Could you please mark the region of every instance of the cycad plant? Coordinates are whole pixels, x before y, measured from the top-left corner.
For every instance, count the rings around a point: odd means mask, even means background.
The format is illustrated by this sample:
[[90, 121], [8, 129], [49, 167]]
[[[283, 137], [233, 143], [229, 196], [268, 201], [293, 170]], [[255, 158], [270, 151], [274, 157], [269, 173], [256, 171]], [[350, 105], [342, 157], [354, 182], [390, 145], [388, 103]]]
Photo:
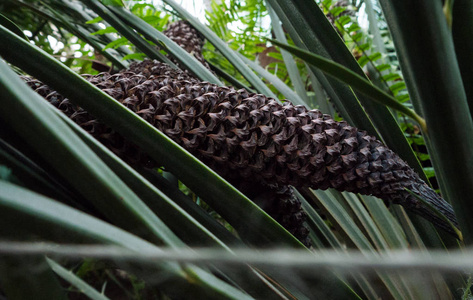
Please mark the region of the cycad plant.
[[[395, 43], [388, 56], [380, 32], [372, 29], [377, 49], [342, 3], [280, 0], [234, 2], [228, 14], [214, 3], [215, 18], [208, 18], [219, 36], [230, 34], [223, 20], [237, 20], [239, 13], [261, 16], [267, 14], [271, 19], [272, 43], [281, 47], [274, 65], [285, 70], [282, 79], [268, 70], [233, 49], [242, 45], [229, 44], [172, 0], [159, 7], [140, 2], [47, 0], [42, 2], [10, 0], [0, 5], [1, 66], [0, 157], [1, 252], [0, 289], [8, 299], [112, 298], [167, 298], [299, 299], [326, 298], [421, 299], [470, 297], [469, 256], [444, 251], [459, 249], [472, 240], [468, 200], [471, 187], [471, 138], [473, 126], [468, 106], [469, 43], [467, 27], [473, 7], [466, 1], [440, 3], [399, 1], [364, 2], [373, 29], [376, 17], [387, 22], [391, 35], [385, 36], [386, 48]], [[30, 42], [22, 30], [29, 30], [31, 40], [41, 46], [53, 34], [66, 43], [74, 41], [87, 56], [95, 49], [93, 65], [70, 57], [62, 63]], [[412, 137], [413, 132], [427, 147], [443, 197], [435, 193], [405, 136]], [[337, 114], [331, 116], [315, 110], [316, 106]], [[93, 71], [92, 66], [103, 71], [95, 75], [82, 74]], [[167, 27], [168, 19], [181, 19]], [[377, 15], [372, 4], [381, 9]]]

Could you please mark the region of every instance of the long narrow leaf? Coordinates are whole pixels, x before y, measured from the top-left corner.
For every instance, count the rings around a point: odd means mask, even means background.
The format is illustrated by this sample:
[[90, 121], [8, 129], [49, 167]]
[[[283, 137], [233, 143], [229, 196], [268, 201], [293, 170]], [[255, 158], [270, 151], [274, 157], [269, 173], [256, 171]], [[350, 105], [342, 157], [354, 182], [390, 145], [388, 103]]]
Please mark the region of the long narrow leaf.
[[209, 61], [207, 62], [212, 70], [221, 78], [227, 81], [233, 86], [237, 88], [243, 88], [250, 92], [254, 92], [254, 90], [252, 89], [244, 83], [234, 77], [228, 73], [226, 72], [218, 66]]
[[28, 257], [23, 257], [12, 254], [8, 255], [0, 255], [0, 280], [2, 285], [2, 289], [8, 299], [51, 299], [66, 300], [67, 298], [62, 287], [54, 273], [48, 265], [43, 255], [36, 255]]
[[319, 68], [324, 72], [345, 83], [350, 85], [353, 88], [367, 96], [374, 101], [400, 111], [413, 119], [425, 130], [426, 130], [425, 120], [414, 111], [399, 103], [396, 99], [379, 88], [373, 85], [364, 78], [345, 67], [323, 57], [296, 47], [281, 43], [274, 40], [269, 40], [274, 44], [288, 51], [309, 63]]
[[[326, 75], [317, 68], [310, 66], [310, 70], [321, 84], [332, 102], [337, 107], [338, 111], [345, 120], [354, 126], [360, 128], [381, 139], [378, 131], [375, 127], [364, 109], [360, 104], [356, 96], [349, 87], [334, 79]], [[271, 5], [272, 9], [274, 9], [296, 46], [300, 48], [313, 51], [315, 48], [319, 53], [322, 52], [328, 56], [327, 52], [319, 45], [306, 44], [308, 40], [316, 39], [316, 36], [309, 30], [308, 25], [294, 22], [293, 15], [288, 11], [282, 8], [278, 2], [268, 0]]]
[[7, 28], [14, 33], [28, 41], [30, 41], [29, 40], [18, 26], [5, 16], [0, 13], [0, 24]]
[[141, 175], [147, 179], [151, 183], [170, 198], [178, 205], [207, 229], [219, 238], [223, 242], [227, 245], [231, 246], [240, 247], [244, 246], [243, 242], [235, 237], [232, 233], [221, 224], [219, 223], [212, 217], [201, 207], [194, 202], [190, 197], [185, 195], [177, 186], [173, 186], [169, 181], [155, 171], [143, 168], [137, 168]]
[[[190, 203], [183, 202], [179, 197], [169, 198], [161, 191], [157, 189], [149, 182], [130, 167], [124, 163], [112, 153], [65, 116], [61, 116], [64, 121], [85, 141], [88, 145], [128, 186], [134, 190], [137, 194], [153, 211], [159, 217], [185, 242], [189, 245], [195, 247], [207, 247], [220, 248], [231, 252], [230, 248], [208, 229], [207, 226], [217, 232], [233, 245], [242, 248], [246, 246], [243, 243], [231, 234], [222, 226], [218, 227], [216, 220], [208, 216], [204, 219], [201, 214], [193, 214], [205, 221], [206, 228], [179, 206], [177, 204], [184, 206], [194, 213], [198, 207], [194, 202], [191, 209]], [[232, 272], [223, 275], [231, 279], [239, 285], [244, 286], [251, 290], [250, 294], [254, 295], [258, 298], [262, 297], [266, 298], [274, 296], [269, 286], [271, 284], [263, 284], [251, 268], [249, 268], [240, 272], [246, 272], [247, 276], [238, 276]], [[178, 199], [178, 203], [174, 202]]]
[[[154, 245], [118, 228], [59, 203], [0, 180], [0, 208], [0, 237], [14, 239], [20, 236], [24, 238], [34, 236], [63, 243], [103, 243], [115, 245], [130, 250], [137, 256], [142, 252], [150, 251], [157, 252], [162, 251]], [[159, 281], [159, 286], [168, 293], [177, 297], [185, 297], [202, 295], [211, 299], [220, 299], [224, 297], [232, 299], [250, 299], [247, 295], [200, 269], [195, 267], [167, 262], [157, 264], [148, 262], [148, 270], [155, 270], [153, 278], [156, 285], [156, 276], [161, 275], [162, 281]], [[147, 275], [140, 269], [128, 264], [122, 266], [138, 274]], [[198, 276], [194, 275], [198, 272]]]
[[52, 198], [59, 199], [67, 203], [73, 204], [77, 204], [73, 196], [67, 191], [57, 182], [52, 179], [47, 173], [32, 162], [28, 158], [23, 156], [15, 149], [0, 139], [0, 165], [4, 165], [11, 169], [20, 182], [36, 192], [47, 195]]
[[169, 198], [134, 170], [123, 162], [110, 151], [85, 132], [76, 124], [64, 116], [60, 116], [66, 124], [68, 124], [78, 135], [120, 178], [125, 183], [139, 196], [148, 207], [169, 226], [171, 230], [181, 237], [186, 242], [191, 245], [199, 247], [220, 247], [228, 249], [228, 247], [177, 205]]
[[154, 47], [142, 38], [125, 24], [121, 21], [103, 5], [99, 2], [96, 1], [82, 0], [87, 4], [100, 16], [116, 29], [119, 33], [125, 37], [150, 58], [158, 60], [164, 62], [173, 67], [176, 68], [175, 64], [171, 62], [168, 58], [161, 53]]
[[306, 104], [298, 95], [276, 76], [272, 74], [267, 71], [262, 67], [242, 55], [239, 55], [243, 62], [247, 64], [251, 68], [254, 70], [273, 85], [280, 92], [295, 105], [304, 105]]
[[[382, 0], [381, 3], [393, 37], [402, 68], [406, 78], [406, 83], [415, 105], [423, 114], [427, 122], [429, 150], [437, 172], [444, 183], [442, 190], [446, 199], [451, 201], [460, 223], [465, 240], [469, 244], [473, 243], [473, 222], [471, 216], [473, 212], [470, 195], [473, 195], [473, 132], [473, 123], [467, 102], [465, 91], [459, 69], [450, 32], [447, 26], [440, 2], [420, 1], [416, 2], [401, 0], [395, 2]], [[412, 28], [422, 28], [422, 31], [413, 31]]]
[[109, 298], [104, 295], [105, 294], [100, 293], [88, 284], [73, 273], [63, 267], [59, 264], [53, 260], [46, 258], [47, 262], [55, 273], [75, 287], [88, 297], [93, 300], [108, 300]]
[[473, 80], [473, 61], [470, 56], [473, 52], [473, 42], [471, 38], [471, 30], [473, 27], [473, 2], [468, 0], [454, 0], [453, 3], [453, 8], [452, 33], [458, 65], [459, 65], [463, 83], [467, 97], [468, 105], [469, 103], [470, 114], [472, 114], [473, 108], [473, 87], [471, 83]]
[[[282, 56], [287, 69], [288, 74], [294, 86], [294, 88], [297, 93], [303, 100], [307, 105], [309, 101], [306, 90], [296, 63], [290, 54], [285, 51], [281, 51]], [[286, 44], [287, 40], [282, 27], [279, 19], [273, 9], [267, 4], [267, 9], [269, 13], [271, 20], [272, 29], [274, 32], [277, 40], [281, 42]]]
[[118, 68], [127, 68], [127, 63], [120, 60], [117, 56], [116, 50], [108, 49], [103, 52], [103, 46], [95, 39], [83, 28], [74, 23], [67, 19], [67, 17], [54, 10], [50, 10], [54, 15], [54, 16], [47, 12], [31, 4], [16, 0], [9, 0], [14, 2], [18, 5], [20, 5], [28, 9], [47, 20], [51, 21], [57, 26], [64, 28], [82, 40], [86, 42], [93, 47], [96, 51], [100, 52]]
[[174, 235], [108, 167], [85, 145], [62, 120], [46, 107], [47, 103], [37, 94], [27, 87], [9, 67], [4, 62], [0, 61], [0, 91], [2, 95], [2, 104], [10, 109], [0, 111], [0, 116], [10, 124], [16, 132], [35, 148], [49, 163], [87, 198], [114, 222], [130, 230], [140, 232], [149, 239], [156, 242], [163, 240], [169, 245], [177, 246], [183, 244]]

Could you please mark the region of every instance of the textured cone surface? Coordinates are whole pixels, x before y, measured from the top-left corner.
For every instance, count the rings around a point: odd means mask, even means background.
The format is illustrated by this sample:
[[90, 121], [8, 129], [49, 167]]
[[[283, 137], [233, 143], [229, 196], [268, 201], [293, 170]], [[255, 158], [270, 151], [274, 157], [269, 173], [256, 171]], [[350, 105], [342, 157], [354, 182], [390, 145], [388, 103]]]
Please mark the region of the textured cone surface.
[[290, 187], [285, 185], [278, 188], [267, 189], [266, 192], [262, 193], [255, 197], [253, 197], [254, 201], [264, 210], [276, 220], [293, 235], [301, 241], [305, 245], [311, 245], [311, 242], [309, 238], [309, 229], [303, 224], [306, 220], [306, 215], [302, 208], [301, 204]]
[[[169, 25], [167, 29], [163, 33], [181, 47], [191, 54], [208, 69], [210, 70], [210, 67], [203, 57], [202, 52], [203, 46], [205, 42], [204, 39], [197, 30], [192, 27], [187, 21], [178, 21]], [[175, 60], [174, 62], [178, 64]]]
[[[177, 76], [161, 75], [170, 72], [180, 73], [160, 63], [144, 62], [149, 64], [146, 70], [151, 77], [128, 72], [112, 75], [105, 73], [94, 76], [84, 76], [89, 81], [132, 110], [203, 161], [226, 178], [250, 178], [255, 181], [278, 185], [288, 185], [318, 189], [334, 188], [340, 191], [347, 191], [376, 196], [380, 198], [403, 206], [422, 215], [442, 228], [451, 231], [439, 218], [425, 209], [420, 201], [405, 189], [412, 191], [430, 202], [452, 221], [456, 223], [451, 207], [431, 190], [407, 164], [375, 138], [343, 122], [338, 122], [316, 110], [308, 110], [302, 106], [295, 106], [287, 102], [284, 106], [266, 96], [228, 87], [222, 87], [192, 79], [181, 79]], [[148, 159], [134, 146], [83, 110], [75, 106], [55, 92], [33, 80], [28, 83], [38, 92], [107, 146], [130, 162], [148, 163]]]
[[[282, 190], [289, 191], [288, 187], [284, 186], [280, 188], [269, 187], [263, 183], [248, 182], [241, 178], [235, 178], [231, 181], [233, 185], [245, 186], [247, 191], [249, 188], [253, 190], [258, 189], [257, 193], [245, 194], [253, 200], [258, 196], [261, 200], [258, 204], [272, 217], [307, 246], [310, 247], [310, 241], [308, 237], [308, 230], [305, 224], [306, 215], [302, 209], [299, 201], [294, 195], [287, 192], [282, 192]], [[191, 54], [208, 69], [211, 70], [209, 65], [205, 60], [202, 54], [203, 46], [205, 42], [204, 37], [186, 21], [180, 20], [169, 25], [167, 29], [163, 33], [181, 47]], [[138, 64], [132, 65], [132, 69], [127, 70], [149, 77], [151, 73], [149, 69], [152, 68], [149, 61]], [[270, 209], [274, 207], [285, 207], [285, 214], [278, 210]], [[186, 79], [195, 82], [195, 79], [190, 77]], [[171, 59], [178, 65], [180, 64], [174, 59]], [[171, 76], [170, 74], [165, 74]]]
[[[147, 60], [132, 64], [129, 69], [114, 75], [103, 73], [95, 76], [85, 75], [86, 79], [145, 119], [203, 161], [253, 199], [274, 218], [305, 244], [309, 246], [308, 231], [304, 226], [305, 216], [298, 200], [287, 185], [325, 189], [331, 187], [337, 189], [374, 195], [385, 200], [400, 204], [451, 233], [451, 228], [442, 220], [423, 205], [416, 197], [411, 195], [406, 189], [425, 199], [456, 225], [456, 220], [451, 206], [432, 191], [405, 162], [375, 139], [343, 122], [337, 122], [317, 110], [310, 111], [301, 106], [281, 105], [271, 98], [228, 87], [222, 87], [199, 81], [186, 71], [175, 70], [164, 64], [154, 61]], [[37, 80], [26, 79], [31, 87], [128, 163], [151, 167], [160, 165], [115, 131]], [[164, 33], [208, 67], [202, 56], [203, 38], [186, 21], [178, 21], [170, 26]], [[264, 191], [260, 191], [262, 183]]]
[[[298, 199], [294, 195], [288, 186], [278, 187], [273, 181], [271, 187], [264, 182], [256, 183], [243, 180], [239, 174], [233, 174], [226, 169], [213, 164], [213, 169], [229, 180], [251, 198], [258, 197], [258, 204], [270, 215], [292, 234], [307, 246], [311, 246], [308, 237], [309, 232], [304, 223], [306, 217]], [[26, 78], [28, 84], [40, 94], [103, 144], [128, 163], [132, 165], [140, 164], [149, 167], [156, 167], [161, 164], [154, 161], [136, 146], [128, 141], [108, 126], [99, 121], [82, 108], [78, 107], [62, 96], [39, 81]], [[153, 110], [148, 104], [137, 105], [136, 95], [125, 98], [129, 90], [135, 93], [147, 93], [152, 90], [146, 90], [149, 83], [143, 75], [138, 75], [128, 72], [112, 75], [105, 73], [95, 76], [86, 76], [87, 79], [124, 104], [143, 118], [155, 125], [161, 122], [153, 122], [155, 118], [165, 119], [165, 116], [158, 116], [149, 113]], [[154, 81], [163, 87], [155, 93], [163, 97], [163, 103], [168, 98], [173, 89], [169, 73], [175, 77], [175, 71], [166, 66], [158, 63], [152, 64], [146, 61], [137, 66], [132, 66], [146, 74], [158, 75], [162, 82]], [[171, 132], [175, 125], [167, 128], [167, 133]], [[181, 99], [174, 99], [174, 104], [178, 105]], [[182, 139], [172, 138], [177, 141], [183, 146]], [[183, 84], [190, 85], [191, 81], [183, 80]], [[195, 155], [202, 159], [198, 152], [190, 151]], [[182, 77], [189, 79], [183, 72]], [[199, 83], [195, 79], [189, 78], [193, 81]], [[200, 89], [200, 84], [196, 88]], [[204, 161], [209, 164], [209, 160]], [[164, 76], [160, 74], [168, 74]]]
[[[159, 165], [137, 147], [109, 128], [80, 108], [74, 105], [38, 81], [33, 81], [29, 84], [62, 111], [119, 156], [130, 164], [138, 164], [151, 167]], [[259, 193], [252, 193], [251, 198], [258, 196], [262, 193], [267, 197], [266, 201], [260, 201], [260, 206], [265, 208], [276, 207], [283, 207], [287, 210], [283, 214], [280, 210], [268, 209], [265, 211], [308, 247], [310, 246], [310, 241], [305, 223], [306, 216], [297, 198], [288, 192], [281, 192], [289, 187], [277, 188], [271, 187], [262, 183], [251, 182], [245, 181], [244, 186], [253, 190], [258, 189]], [[206, 67], [210, 70], [209, 66], [201, 54], [204, 41], [203, 37], [186, 21], [178, 21], [171, 24], [164, 33], [180, 46], [190, 53]], [[177, 71], [164, 64], [160, 64], [149, 60], [138, 63], [133, 63], [128, 69], [123, 71], [131, 76], [132, 72], [148, 78], [152, 75], [159, 76], [167, 76], [175, 80], [184, 80], [195, 83], [200, 82], [186, 70], [182, 71]], [[99, 88], [106, 89], [110, 88], [110, 82], [101, 82], [100, 78], [91, 79]], [[237, 177], [232, 178], [232, 184], [241, 185], [242, 179]], [[117, 80], [122, 84], [128, 85], [130, 83]], [[108, 90], [112, 94], [120, 91]], [[177, 61], [171, 59], [178, 65]], [[129, 106], [133, 110], [133, 105]]]
[[[186, 71], [177, 70], [170, 67], [168, 65], [147, 59], [146, 59], [141, 62], [135, 62], [130, 64], [129, 68], [120, 72], [121, 73], [132, 73], [137, 75], [141, 75], [147, 78], [153, 75], [156, 76], [164, 75], [177, 80], [184, 80], [196, 83], [200, 81]], [[87, 75], [84, 76], [88, 77]]]
[[306, 246], [310, 248], [311, 244], [309, 236], [309, 230], [305, 223], [307, 216], [299, 200], [295, 195], [291, 187], [286, 185], [279, 185], [273, 184], [269, 185], [265, 182], [256, 182], [250, 178], [243, 178], [239, 176], [225, 176], [230, 183], [250, 198], [261, 208]]

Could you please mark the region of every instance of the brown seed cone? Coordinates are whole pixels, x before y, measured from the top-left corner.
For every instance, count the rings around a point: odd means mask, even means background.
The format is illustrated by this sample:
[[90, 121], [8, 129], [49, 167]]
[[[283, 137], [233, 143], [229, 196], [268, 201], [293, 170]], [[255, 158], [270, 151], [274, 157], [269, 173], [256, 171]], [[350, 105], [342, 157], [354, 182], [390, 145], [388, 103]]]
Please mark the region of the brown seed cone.
[[310, 246], [311, 242], [309, 236], [309, 230], [305, 225], [306, 215], [302, 208], [300, 201], [295, 195], [291, 187], [286, 185], [275, 188], [269, 188], [253, 197], [252, 198], [261, 208], [277, 221], [294, 236], [306, 246]]
[[[308, 110], [302, 106], [295, 106], [287, 102], [283, 105], [263, 95], [250, 93], [243, 89], [237, 90], [231, 87], [219, 87], [213, 84], [188, 80], [180, 80], [157, 73], [149, 78], [129, 72], [112, 75], [105, 73], [95, 76], [86, 76], [87, 79], [146, 120], [225, 177], [231, 178], [237, 174], [241, 177], [271, 184], [320, 189], [334, 188], [341, 191], [347, 191], [376, 196], [387, 201], [399, 204], [431, 221], [436, 225], [452, 233], [451, 228], [406, 189], [423, 198], [455, 224], [456, 220], [451, 206], [431, 190], [407, 164], [375, 138], [343, 122], [338, 122], [316, 110]], [[122, 157], [137, 162], [144, 158], [136, 148], [125, 141], [121, 136], [80, 109], [70, 104], [68, 100], [31, 80], [29, 84], [93, 135]], [[155, 63], [164, 69], [163, 64]]]
[[[229, 172], [225, 172], [227, 178], [245, 194], [252, 199], [258, 198], [257, 204], [286, 229], [308, 247], [311, 245], [308, 235], [309, 231], [304, 223], [306, 218], [305, 212], [302, 209], [299, 201], [288, 186], [277, 187], [268, 185], [264, 182], [259, 182], [243, 180], [239, 175], [233, 176], [228, 176]], [[39, 81], [28, 78], [24, 78], [33, 89], [77, 123], [120, 157], [130, 164], [151, 167], [157, 167], [160, 165], [155, 162], [146, 154], [133, 144], [124, 139], [121, 135], [99, 121], [82, 109], [76, 106], [53, 90]], [[125, 73], [129, 76], [139, 77], [143, 74], [161, 75], [162, 74], [170, 75], [174, 78], [183, 77], [197, 83], [197, 80], [184, 74], [178, 74], [167, 66], [152, 64], [148, 61], [143, 61], [134, 68], [143, 72], [138, 76], [133, 75], [129, 72]], [[95, 82], [98, 87], [105, 88], [110, 85], [110, 82], [104, 83], [97, 77], [91, 82]], [[108, 89], [107, 93], [114, 94], [114, 90]], [[221, 174], [221, 170], [215, 170]], [[119, 91], [115, 96], [120, 95]], [[108, 73], [103, 75], [110, 76]]]
[[243, 178], [238, 175], [233, 175], [229, 176], [227, 172], [225, 178], [234, 186], [257, 204], [261, 208], [293, 235], [301, 242], [308, 247], [312, 246], [309, 236], [309, 230], [305, 223], [307, 217], [298, 198], [295, 195], [291, 187], [287, 185], [268, 184], [264, 182], [255, 181], [250, 178]]
[[[308, 236], [309, 231], [306, 227], [305, 222], [306, 216], [298, 199], [292, 194], [282, 192], [281, 188], [276, 189], [261, 182], [250, 182], [238, 177], [232, 178], [232, 184], [240, 187], [244, 184], [245, 188], [240, 190], [253, 200], [258, 197], [258, 205], [263, 208], [266, 212], [308, 247], [310, 247], [310, 240]], [[204, 44], [204, 37], [187, 22], [182, 20], [170, 24], [163, 33], [199, 60], [204, 66], [210, 70], [210, 67], [202, 55], [202, 48]], [[132, 64], [128, 70], [148, 77], [153, 74], [157, 75], [152, 69], [156, 67], [150, 60], [135, 64]], [[199, 81], [190, 75], [187, 80], [194, 82]], [[281, 210], [274, 209], [283, 207], [285, 211], [283, 214]], [[289, 187], [286, 186], [282, 189], [290, 191]], [[171, 74], [165, 74], [175, 78]], [[249, 190], [253, 190], [249, 196]], [[177, 61], [173, 60], [178, 66]], [[186, 69], [184, 72], [189, 73]]]
[[121, 71], [121, 73], [128, 72], [138, 74], [136, 75], [141, 75], [148, 78], [152, 75], [158, 76], [163, 75], [180, 80], [186, 80], [192, 82], [198, 82], [200, 81], [186, 71], [178, 70], [170, 68], [168, 65], [162, 63], [158, 63], [155, 61], [147, 59], [140, 62], [134, 62], [130, 64], [129, 68]]
[[[191, 54], [208, 69], [210, 70], [210, 66], [205, 60], [202, 54], [202, 51], [205, 41], [204, 37], [186, 21], [181, 20], [170, 24], [167, 29], [163, 31], [163, 33], [181, 47]], [[175, 61], [172, 61], [177, 64], [179, 64]]]
[[[276, 187], [267, 185], [263, 182], [248, 181], [238, 176], [232, 180], [232, 184], [239, 186], [242, 191], [253, 200], [258, 199], [257, 204], [267, 212], [271, 216], [303, 243], [309, 247], [311, 242], [308, 236], [309, 231], [306, 227], [305, 223], [306, 217], [305, 212], [302, 210], [300, 202], [288, 186]], [[202, 55], [202, 49], [206, 39], [186, 21], [180, 20], [169, 25], [163, 33], [170, 38], [180, 46], [199, 60], [210, 71], [210, 67]]]
[[[258, 204], [272, 217], [307, 246], [310, 247], [310, 240], [307, 235], [309, 231], [304, 224], [306, 216], [298, 199], [291, 193], [282, 191], [290, 191], [289, 187], [278, 188], [276, 189], [260, 182], [250, 182], [238, 177], [232, 180], [232, 184], [240, 186], [244, 185], [246, 189], [251, 188], [253, 191], [251, 196], [244, 192], [248, 196], [254, 200], [256, 196], [260, 200]], [[192, 55], [203, 64], [206, 68], [210, 70], [210, 66], [205, 60], [202, 54], [202, 49], [206, 39], [186, 21], [180, 20], [169, 25], [167, 29], [163, 33]], [[136, 69], [139, 73], [149, 77], [150, 72], [148, 72], [146, 67], [142, 69]], [[285, 207], [285, 214], [278, 210], [272, 208]], [[175, 64], [179, 64], [174, 60]], [[149, 66], [148, 62], [145, 66]]]

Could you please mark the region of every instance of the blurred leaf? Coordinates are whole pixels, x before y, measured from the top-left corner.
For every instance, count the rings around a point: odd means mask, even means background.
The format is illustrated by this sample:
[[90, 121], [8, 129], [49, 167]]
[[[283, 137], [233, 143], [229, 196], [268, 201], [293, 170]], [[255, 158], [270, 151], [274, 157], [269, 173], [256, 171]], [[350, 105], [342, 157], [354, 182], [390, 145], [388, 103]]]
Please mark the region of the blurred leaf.
[[125, 6], [123, 2], [121, 1], [123, 0], [100, 0], [104, 5], [121, 6], [121, 7]]
[[[61, 118], [113, 171], [116, 174], [139, 196], [141, 200], [179, 236], [189, 245], [203, 247], [220, 247], [228, 249], [226, 245], [210, 232], [207, 228], [202, 226], [198, 221], [177, 205], [186, 206], [182, 201], [176, 201], [176, 196], [171, 199], [160, 190], [156, 189], [153, 185], [129, 166], [122, 161], [108, 149], [93, 138], [88, 133], [83, 131], [79, 126], [63, 115], [58, 113]], [[215, 226], [208, 226], [214, 229]]]
[[[105, 49], [104, 47], [103, 50], [105, 50], [111, 48], [113, 48], [114, 49], [126, 44], [127, 40], [126, 38], [122, 37], [123, 38], [119, 38], [114, 41], [113, 41], [106, 45]], [[130, 55], [134, 55], [133, 54], [129, 54], [128, 57], [130, 57]], [[124, 60], [126, 59], [124, 58], [123, 58]]]
[[[52, 200], [5, 182], [0, 181], [0, 188], [2, 192], [0, 196], [0, 235], [4, 238], [10, 238], [20, 237], [24, 240], [29, 240], [33, 235], [62, 243], [75, 242], [102, 243], [116, 245], [132, 251], [137, 255], [143, 251], [163, 251], [154, 245], [114, 226]], [[189, 265], [180, 265], [170, 262], [162, 263], [148, 263], [148, 271], [153, 270], [154, 283], [171, 295], [182, 297], [193, 295], [202, 295], [211, 299], [221, 299], [225, 297], [233, 299], [249, 299], [248, 296], [203, 270]], [[135, 273], [143, 275], [148, 281], [150, 277], [145, 275], [147, 271], [129, 264], [123, 264], [123, 268], [127, 269]], [[160, 273], [166, 280], [156, 282], [156, 278]]]
[[94, 35], [99, 35], [109, 33], [117, 33], [117, 31], [114, 27], [110, 26], [104, 29], [99, 30], [91, 34]]
[[11, 31], [28, 41], [30, 41], [29, 40], [20, 28], [14, 23], [9, 19], [0, 13], [0, 25], [2, 25], [7, 28]]
[[453, 14], [452, 33], [457, 61], [460, 69], [463, 85], [464, 86], [470, 111], [470, 114], [473, 114], [473, 87], [471, 83], [473, 80], [473, 61], [470, 56], [473, 52], [473, 42], [470, 33], [470, 29], [473, 28], [473, 2], [468, 0], [456, 0], [449, 3], [453, 3]]
[[103, 19], [103, 18], [99, 16], [95, 18], [86, 22], [86, 24], [93, 24], [98, 23], [104, 20]]
[[[26, 257], [15, 255], [16, 254], [0, 254], [0, 277], [3, 291], [9, 299], [53, 299], [64, 300], [68, 299], [61, 285], [53, 272], [47, 263], [46, 258], [42, 255], [37, 255]], [[3, 187], [1, 193], [8, 193], [9, 191]], [[1, 226], [9, 226], [6, 223]], [[3, 183], [0, 180], [0, 185]]]
[[10, 181], [14, 180], [11, 169], [3, 165], [0, 165], [0, 180]]
[[143, 53], [134, 53], [126, 55], [121, 59], [126, 60], [142, 60], [147, 57], [147, 55]]
[[75, 287], [91, 299], [96, 300], [105, 300], [110, 299], [104, 295], [105, 294], [100, 293], [73, 273], [73, 272], [69, 271], [53, 260], [46, 258], [47, 262], [53, 271], [60, 277], [71, 284], [71, 285]]

